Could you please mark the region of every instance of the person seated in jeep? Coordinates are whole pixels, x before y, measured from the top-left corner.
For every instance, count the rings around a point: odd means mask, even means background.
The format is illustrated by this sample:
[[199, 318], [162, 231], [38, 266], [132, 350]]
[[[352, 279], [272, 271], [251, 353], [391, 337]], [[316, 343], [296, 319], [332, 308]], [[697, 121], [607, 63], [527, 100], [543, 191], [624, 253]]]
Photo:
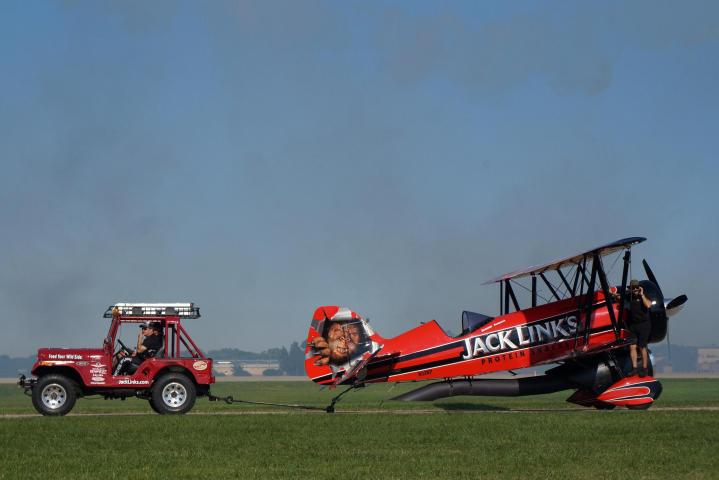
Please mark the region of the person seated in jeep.
[[144, 323], [140, 325], [141, 330], [138, 336], [136, 350], [129, 355], [124, 351], [120, 353], [122, 357], [115, 368], [114, 375], [129, 375], [134, 374], [138, 367], [145, 359], [153, 357], [163, 346], [163, 336], [161, 333], [161, 324], [158, 322], [153, 322], [148, 324]]

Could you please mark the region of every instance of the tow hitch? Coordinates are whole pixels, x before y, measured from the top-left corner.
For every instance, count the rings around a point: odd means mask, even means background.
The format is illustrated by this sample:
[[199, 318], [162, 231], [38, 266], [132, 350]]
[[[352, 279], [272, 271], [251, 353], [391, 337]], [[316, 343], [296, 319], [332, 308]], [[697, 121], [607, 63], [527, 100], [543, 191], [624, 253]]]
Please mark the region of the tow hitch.
[[33, 395], [32, 394], [32, 390], [37, 383], [37, 379], [33, 378], [27, 379], [25, 375], [20, 375], [18, 382], [18, 386], [24, 389], [24, 393], [29, 396]]

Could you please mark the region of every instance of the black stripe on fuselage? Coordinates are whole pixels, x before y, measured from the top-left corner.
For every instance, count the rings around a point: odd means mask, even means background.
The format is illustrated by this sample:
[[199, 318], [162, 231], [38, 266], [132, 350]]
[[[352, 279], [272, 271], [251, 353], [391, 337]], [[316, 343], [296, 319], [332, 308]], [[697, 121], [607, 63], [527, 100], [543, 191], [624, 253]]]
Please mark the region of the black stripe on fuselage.
[[[554, 344], [558, 344], [562, 341], [572, 341], [572, 338], [564, 338], [536, 344], [522, 348], [502, 351], [474, 357], [467, 359], [452, 357], [409, 367], [396, 369], [389, 372], [370, 374], [367, 375], [366, 380], [370, 380], [378, 378], [387, 377], [443, 366], [456, 363], [460, 361], [470, 361], [515, 353]], [[590, 335], [612, 331], [612, 327], [604, 327], [590, 330]]]
[[[377, 362], [372, 362], [369, 366], [373, 368], [382, 366], [388, 363], [397, 363], [411, 360], [427, 356], [457, 347], [463, 347], [466, 338], [473, 338], [488, 335], [518, 328], [531, 326], [540, 323], [545, 323], [571, 316], [578, 316], [579, 310], [561, 314], [532, 321], [493, 331], [481, 332], [477, 335], [477, 330], [464, 335], [461, 340], [456, 340], [452, 342], [442, 345], [391, 358], [378, 360]], [[606, 302], [601, 302], [594, 305], [594, 310], [606, 305]], [[540, 345], [550, 343], [554, 340], [551, 340], [535, 344]], [[595, 330], [590, 330], [590, 333], [595, 333]]]

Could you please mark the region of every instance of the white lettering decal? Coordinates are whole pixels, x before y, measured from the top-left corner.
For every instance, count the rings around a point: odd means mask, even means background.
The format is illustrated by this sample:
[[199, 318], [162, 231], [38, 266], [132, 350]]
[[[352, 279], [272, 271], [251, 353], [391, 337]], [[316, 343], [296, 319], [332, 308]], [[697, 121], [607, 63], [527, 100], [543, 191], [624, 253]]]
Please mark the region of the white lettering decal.
[[149, 380], [141, 380], [127, 379], [123, 379], [118, 382], [119, 384], [126, 385], [144, 385], [149, 384]]
[[547, 339], [551, 339], [552, 338], [552, 334], [550, 328], [545, 326], [546, 324], [544, 325], [538, 324], [533, 327], [536, 329], [537, 337], [537, 341], [541, 341], [545, 338], [545, 334]]
[[[485, 345], [489, 348], [489, 350], [493, 352], [499, 350], [500, 348], [499, 340], [498, 338], [498, 334], [494, 333], [492, 333], [486, 337]], [[495, 345], [492, 344], [492, 340], [493, 338], [497, 340], [497, 344]]]
[[[578, 323], [575, 316], [567, 316], [565, 317], [527, 325], [522, 325], [481, 336], [462, 339], [464, 343], [464, 350], [461, 355], [462, 360], [468, 360], [472, 358], [487, 355], [491, 355], [499, 351], [505, 352], [518, 349], [522, 347], [528, 347], [569, 337], [578, 331]], [[491, 356], [487, 361], [492, 361]]]
[[481, 337], [477, 337], [476, 336], [474, 345], [473, 356], [478, 356], [479, 351], [480, 352], [485, 354], [488, 353], [487, 349]]
[[569, 326], [570, 335], [576, 333], [577, 329], [577, 324], [576, 317], [572, 316], [568, 316], [570, 317], [567, 317], [567, 323]]
[[500, 348], [503, 349], [508, 348], [515, 349], [518, 347], [510, 341], [508, 337], [513, 331], [511, 330], [507, 330], [503, 332], [499, 332], [498, 337], [499, 335]]
[[569, 332], [565, 330], [562, 326], [562, 323], [567, 319], [561, 318], [555, 325], [555, 331], [559, 333], [564, 337], [566, 337], [570, 336]]
[[466, 360], [470, 358], [473, 356], [471, 348], [471, 340], [470, 338], [466, 338], [465, 340], [464, 338], [465, 348], [465, 353], [462, 357], [462, 359]]
[[523, 326], [522, 326], [516, 328], [517, 332], [519, 345], [526, 345], [530, 343], [530, 340], [524, 337], [523, 333], [523, 329], [527, 327]]

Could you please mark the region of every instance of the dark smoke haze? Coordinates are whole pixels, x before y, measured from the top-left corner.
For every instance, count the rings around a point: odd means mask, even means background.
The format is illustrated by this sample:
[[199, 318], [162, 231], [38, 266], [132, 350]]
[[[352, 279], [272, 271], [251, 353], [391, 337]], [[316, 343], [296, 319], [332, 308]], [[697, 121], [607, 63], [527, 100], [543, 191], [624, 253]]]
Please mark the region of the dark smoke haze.
[[26, 355], [39, 346], [99, 346], [108, 324], [99, 316], [116, 301], [195, 301], [204, 315], [189, 329], [205, 349], [227, 347], [260, 350], [303, 338], [314, 307], [339, 303], [370, 317], [378, 332], [389, 337], [431, 317], [457, 333], [462, 309], [497, 314], [499, 289], [480, 284], [499, 274], [631, 235], [649, 237], [634, 253], [649, 260], [667, 295], [687, 293], [691, 302], [672, 323], [671, 341], [691, 345], [718, 343], [712, 303], [719, 235], [716, 192], [719, 95], [719, 5], [715, 2], [550, 2], [535, 4], [347, 2], [68, 2], [0, 4], [0, 141], [5, 182], [0, 193], [0, 297], [3, 313], [0, 354]]

